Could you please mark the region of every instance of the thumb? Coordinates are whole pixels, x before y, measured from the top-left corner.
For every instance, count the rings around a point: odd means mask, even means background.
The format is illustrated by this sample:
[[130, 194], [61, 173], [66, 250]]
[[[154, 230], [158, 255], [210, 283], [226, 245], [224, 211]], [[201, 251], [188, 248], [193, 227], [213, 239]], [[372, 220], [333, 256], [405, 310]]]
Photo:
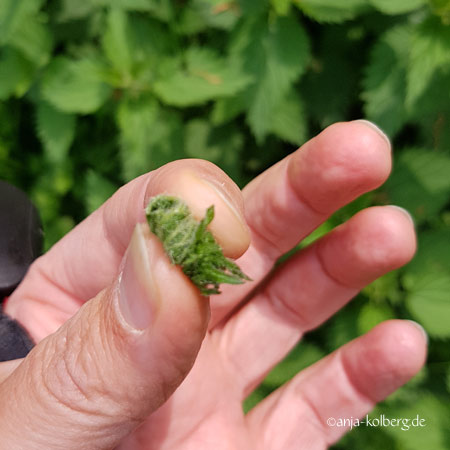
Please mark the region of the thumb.
[[[209, 315], [208, 302], [183, 274], [180, 268], [171, 264], [160, 243], [150, 232], [146, 224], [138, 224], [135, 229], [122, 263], [122, 270], [117, 280], [82, 307], [79, 312], [56, 332], [40, 342], [6, 380], [0, 386], [0, 449], [108, 449], [116, 445], [164, 402], [186, 376], [192, 366], [205, 334]], [[100, 263], [97, 270], [103, 270]]]

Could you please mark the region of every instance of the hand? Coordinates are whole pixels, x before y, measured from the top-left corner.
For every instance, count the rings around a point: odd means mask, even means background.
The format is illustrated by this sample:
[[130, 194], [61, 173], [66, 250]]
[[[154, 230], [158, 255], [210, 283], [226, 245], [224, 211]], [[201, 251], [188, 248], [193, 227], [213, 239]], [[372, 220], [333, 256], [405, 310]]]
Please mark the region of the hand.
[[[240, 404], [271, 368], [287, 354], [304, 333], [320, 325], [353, 298], [361, 288], [383, 274], [408, 262], [416, 251], [413, 225], [407, 214], [393, 207], [375, 207], [359, 212], [353, 218], [295, 256], [267, 278], [277, 258], [300, 241], [337, 209], [384, 182], [391, 168], [390, 144], [377, 130], [363, 121], [335, 124], [250, 183], [242, 193], [217, 167], [202, 161], [188, 160], [171, 163], [126, 185], [33, 265], [27, 276], [8, 301], [6, 312], [21, 322], [38, 343], [25, 359], [0, 364], [0, 432], [2, 449], [158, 449], [322, 449], [339, 439], [346, 429], [326, 426], [327, 417], [363, 417], [373, 406], [411, 378], [424, 364], [427, 340], [419, 328], [406, 321], [395, 320], [384, 323], [300, 373], [244, 416]], [[177, 267], [170, 264], [160, 245], [145, 226], [134, 226], [145, 221], [143, 209], [149, 197], [164, 192], [180, 195], [200, 218], [209, 205], [216, 204], [216, 216], [210, 228], [228, 256], [239, 257], [238, 264], [254, 281], [241, 286], [224, 286], [222, 295], [211, 298], [211, 308]]]

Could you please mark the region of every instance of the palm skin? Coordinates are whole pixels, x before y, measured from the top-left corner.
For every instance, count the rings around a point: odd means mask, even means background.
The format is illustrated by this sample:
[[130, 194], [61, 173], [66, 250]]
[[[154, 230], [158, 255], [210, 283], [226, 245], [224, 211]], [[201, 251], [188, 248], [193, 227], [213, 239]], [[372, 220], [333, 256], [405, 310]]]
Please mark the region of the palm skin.
[[[303, 371], [244, 416], [241, 403], [271, 368], [287, 354], [306, 332], [319, 326], [355, 296], [361, 288], [383, 274], [408, 262], [416, 251], [413, 224], [404, 212], [392, 207], [374, 207], [363, 211], [271, 272], [276, 259], [305, 237], [336, 210], [360, 195], [379, 186], [390, 174], [390, 144], [369, 124], [357, 121], [332, 125], [300, 149], [264, 173], [243, 190], [243, 200], [235, 187], [215, 166], [199, 161], [180, 161], [134, 181], [115, 198], [102, 216], [102, 231], [96, 234], [98, 218], [90, 218], [42, 259], [10, 299], [7, 312], [22, 322], [38, 342], [52, 333], [77, 311], [80, 306], [112, 282], [116, 276], [135, 223], [143, 220], [142, 201], [177, 183], [185, 170], [189, 172], [181, 192], [197, 196], [189, 180], [192, 173], [201, 173], [220, 195], [226, 205], [232, 204], [237, 216], [244, 214], [248, 227], [228, 226], [218, 219], [212, 231], [228, 256], [239, 257], [237, 263], [254, 281], [241, 286], [226, 286], [221, 295], [210, 297], [210, 311], [206, 299], [197, 307], [202, 319], [190, 326], [190, 318], [176, 317], [176, 328], [166, 360], [181, 372], [172, 384], [157, 386], [166, 402], [158, 408], [139, 406], [142, 411], [131, 419], [134, 431], [111, 441], [121, 450], [174, 449], [324, 449], [341, 437], [348, 429], [327, 426], [327, 417], [361, 417], [415, 374], [424, 363], [426, 348], [425, 335], [413, 324], [398, 320], [386, 322]], [[201, 348], [187, 363], [179, 364], [188, 341], [201, 342]], [[87, 232], [93, 238], [85, 247], [76, 244]], [[14, 374], [14, 363], [0, 369], [5, 375]], [[201, 208], [212, 200], [206, 193]], [[100, 260], [105, 261], [100, 270], [93, 271]], [[219, 206], [216, 217], [225, 216]], [[116, 214], [125, 208], [123, 217]], [[96, 448], [109, 448], [101, 443]]]

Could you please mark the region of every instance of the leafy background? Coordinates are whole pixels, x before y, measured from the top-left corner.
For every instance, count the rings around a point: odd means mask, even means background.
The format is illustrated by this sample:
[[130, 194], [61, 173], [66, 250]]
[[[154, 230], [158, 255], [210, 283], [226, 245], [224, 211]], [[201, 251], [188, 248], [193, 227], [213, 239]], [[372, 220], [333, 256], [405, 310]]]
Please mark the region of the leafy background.
[[381, 189], [366, 195], [333, 216], [301, 245], [307, 244], [368, 205], [395, 203], [408, 209], [414, 217], [419, 237], [419, 253], [407, 267], [389, 274], [364, 289], [353, 302], [307, 338], [268, 377], [244, 405], [247, 409], [303, 368], [387, 318], [398, 317], [420, 321], [430, 336], [429, 357], [425, 369], [402, 389], [377, 407], [372, 416], [425, 418], [427, 426], [406, 431], [395, 428], [356, 428], [334, 448], [381, 448], [409, 450], [450, 448], [450, 298], [450, 0], [177, 0], [2, 0], [0, 7], [0, 176], [28, 192], [40, 210], [45, 228], [46, 249], [104, 201], [124, 182], [174, 159], [193, 157], [209, 159], [225, 170], [240, 186], [333, 122], [365, 117], [379, 124], [393, 140], [395, 165], [392, 177]]

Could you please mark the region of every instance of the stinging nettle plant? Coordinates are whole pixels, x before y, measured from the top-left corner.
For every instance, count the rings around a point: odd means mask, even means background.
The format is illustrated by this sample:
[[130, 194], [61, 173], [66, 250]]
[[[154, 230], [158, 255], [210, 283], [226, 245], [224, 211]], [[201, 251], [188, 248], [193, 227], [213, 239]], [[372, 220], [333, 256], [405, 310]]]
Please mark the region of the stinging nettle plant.
[[220, 294], [219, 287], [220, 283], [235, 284], [240, 284], [250, 280], [235, 263], [224, 256], [220, 247], [207, 227], [214, 218], [214, 206], [209, 207], [204, 218], [199, 222], [194, 219], [187, 205], [177, 197], [164, 195], [159, 195], [151, 199], [146, 209], [147, 218], [150, 229], [160, 240], [172, 263], [181, 266], [183, 271], [199, 289], [202, 295]]

